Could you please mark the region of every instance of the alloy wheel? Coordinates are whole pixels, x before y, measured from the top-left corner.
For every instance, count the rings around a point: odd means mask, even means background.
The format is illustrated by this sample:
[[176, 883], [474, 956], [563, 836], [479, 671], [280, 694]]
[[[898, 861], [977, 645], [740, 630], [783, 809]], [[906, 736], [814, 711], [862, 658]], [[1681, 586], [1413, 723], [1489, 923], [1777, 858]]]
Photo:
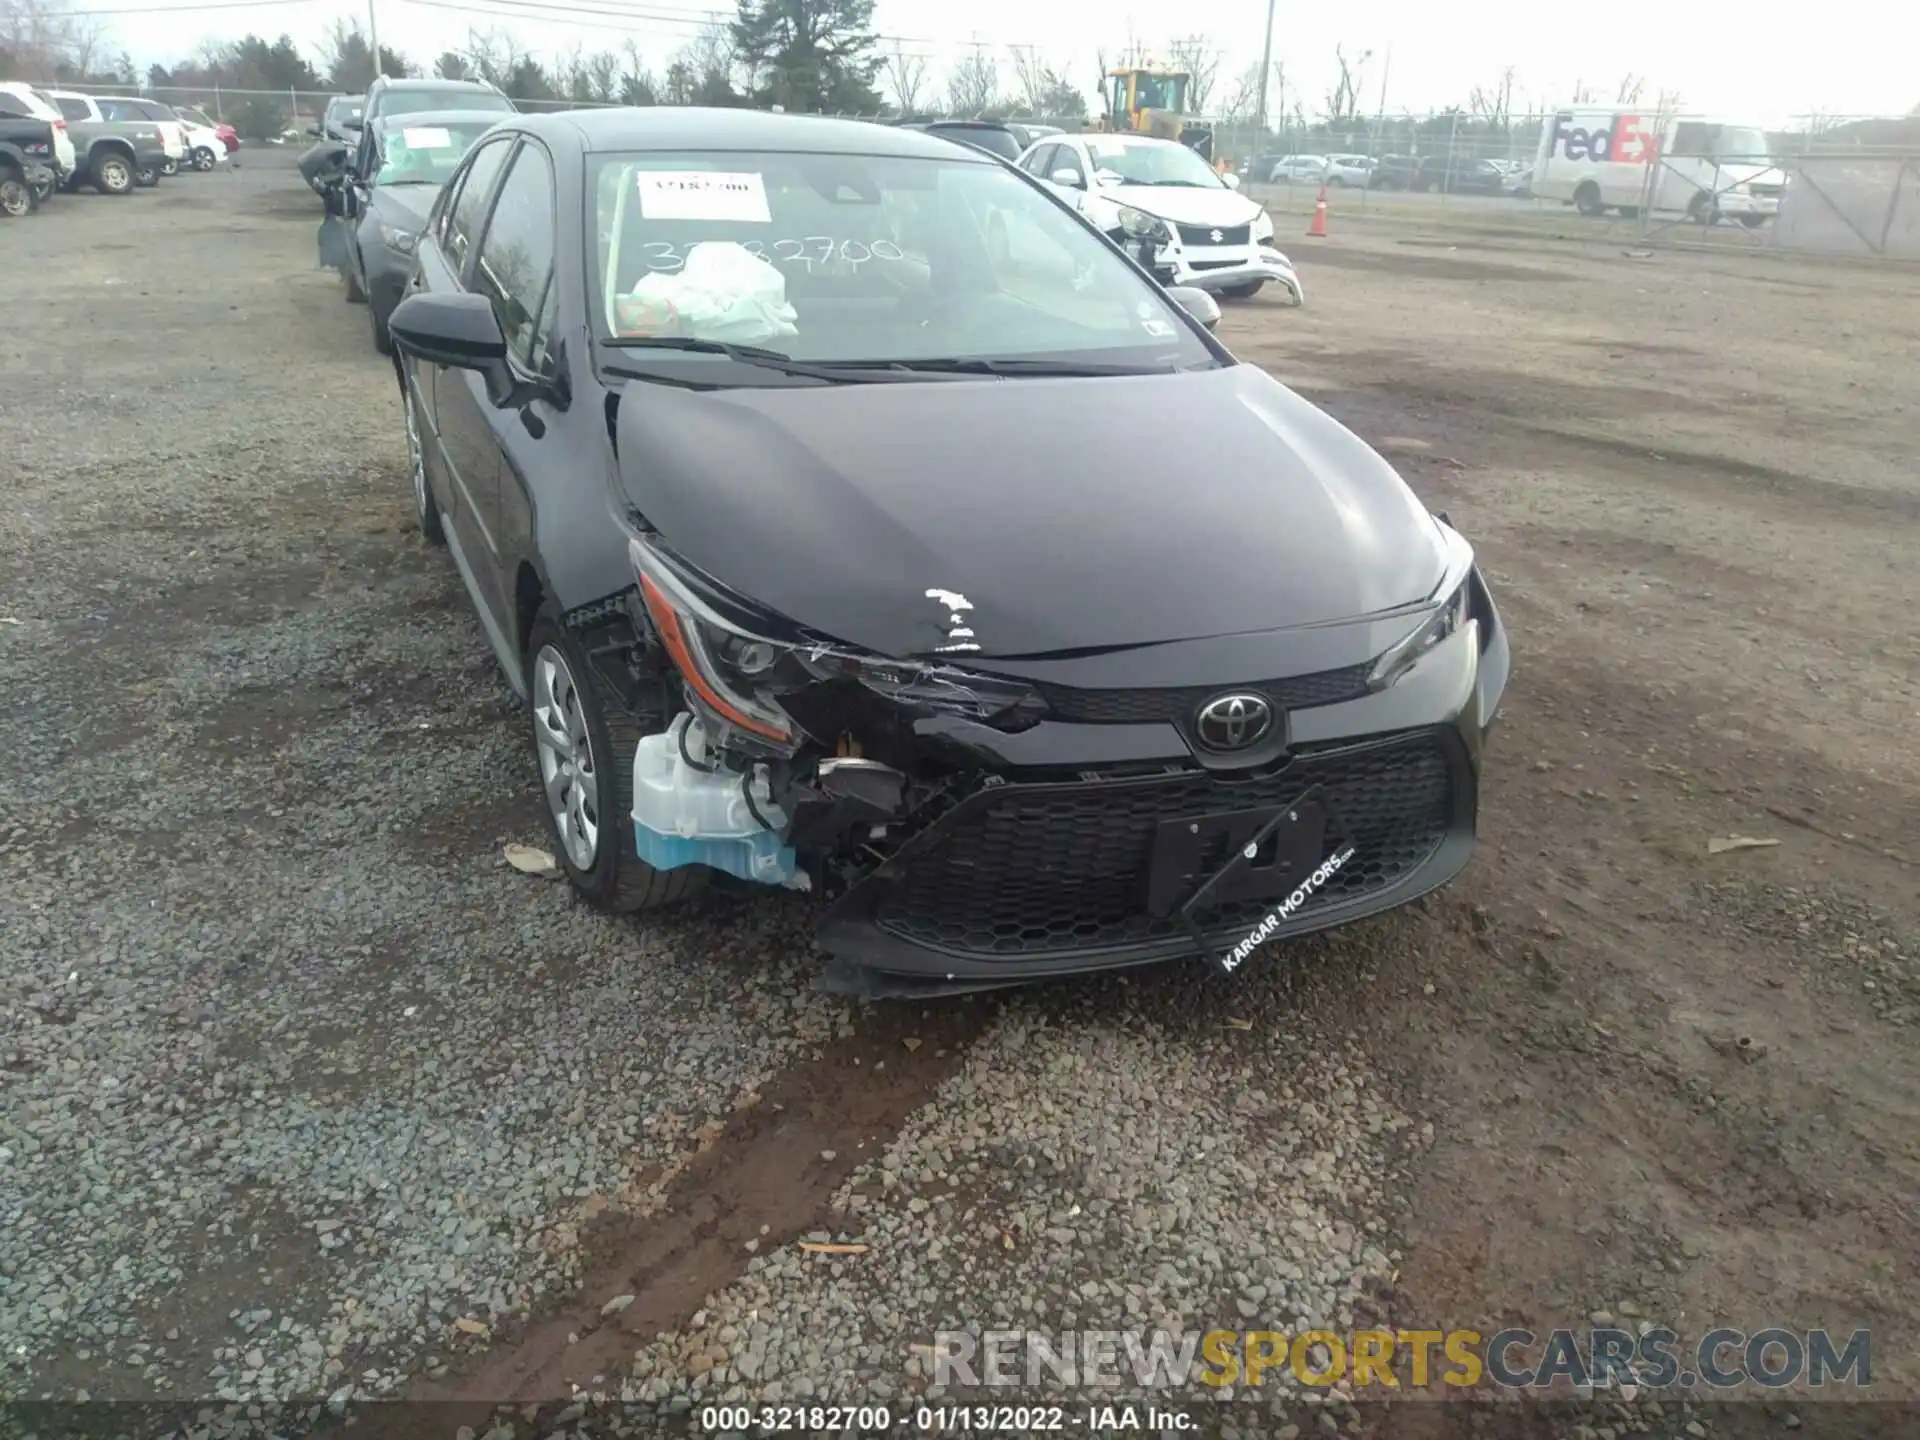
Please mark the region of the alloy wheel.
[[592, 871], [597, 857], [600, 820], [596, 768], [577, 685], [563, 654], [549, 643], [540, 648], [534, 660], [533, 717], [542, 783], [558, 835], [575, 870]]
[[428, 498], [424, 462], [424, 452], [416, 412], [416, 402], [410, 385], [404, 393], [404, 410], [409, 462], [417, 512], [423, 522], [428, 512]]
[[34, 207], [34, 194], [26, 182], [14, 177], [0, 179], [0, 213], [16, 218], [26, 216]]

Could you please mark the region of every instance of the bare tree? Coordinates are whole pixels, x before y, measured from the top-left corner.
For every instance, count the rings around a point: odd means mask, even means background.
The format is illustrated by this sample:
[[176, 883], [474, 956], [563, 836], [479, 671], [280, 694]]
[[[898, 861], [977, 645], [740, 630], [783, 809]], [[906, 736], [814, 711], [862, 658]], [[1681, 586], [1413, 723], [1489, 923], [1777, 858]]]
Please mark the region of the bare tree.
[[1261, 66], [1256, 62], [1240, 72], [1226, 91], [1219, 112], [1222, 118], [1230, 123], [1242, 123], [1251, 120], [1257, 112], [1262, 74]]
[[896, 107], [902, 115], [909, 116], [918, 112], [921, 95], [926, 83], [926, 57], [919, 55], [908, 54], [896, 42], [893, 52], [882, 60], [881, 75], [885, 89], [891, 94]]
[[947, 86], [947, 102], [949, 111], [955, 116], [976, 117], [996, 107], [1000, 97], [997, 64], [984, 48], [976, 46], [970, 55], [959, 63], [949, 75]]
[[1358, 114], [1360, 101], [1361, 79], [1365, 64], [1371, 55], [1371, 51], [1362, 52], [1350, 62], [1344, 54], [1343, 47], [1336, 45], [1336, 58], [1339, 74], [1334, 90], [1329, 94], [1327, 105], [1329, 123], [1337, 124], [1351, 122]]
[[1166, 48], [1172, 67], [1187, 72], [1189, 76], [1189, 108], [1198, 113], [1205, 113], [1219, 71], [1221, 52], [1203, 36], [1195, 35], [1172, 40]]
[[470, 28], [465, 55], [475, 73], [488, 83], [502, 88], [527, 56], [510, 33], [498, 30], [478, 31]]
[[1491, 130], [1504, 133], [1510, 125], [1515, 71], [1510, 66], [1503, 70], [1497, 82], [1491, 87], [1475, 86], [1469, 98], [1469, 111], [1477, 119], [1484, 121]]

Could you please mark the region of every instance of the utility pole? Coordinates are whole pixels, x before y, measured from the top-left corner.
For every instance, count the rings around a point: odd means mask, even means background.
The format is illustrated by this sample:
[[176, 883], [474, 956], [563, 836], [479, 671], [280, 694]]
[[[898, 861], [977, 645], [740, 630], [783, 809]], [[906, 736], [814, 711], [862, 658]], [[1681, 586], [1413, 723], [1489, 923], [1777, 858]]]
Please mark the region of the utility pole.
[[374, 0], [368, 0], [369, 36], [372, 58], [372, 78], [378, 78], [381, 73], [381, 58], [378, 38], [377, 21]]
[[1271, 53], [1275, 6], [1275, 0], [1268, 0], [1258, 95], [1255, 118], [1256, 146], [1264, 142], [1266, 130], [1266, 106], [1271, 64]]

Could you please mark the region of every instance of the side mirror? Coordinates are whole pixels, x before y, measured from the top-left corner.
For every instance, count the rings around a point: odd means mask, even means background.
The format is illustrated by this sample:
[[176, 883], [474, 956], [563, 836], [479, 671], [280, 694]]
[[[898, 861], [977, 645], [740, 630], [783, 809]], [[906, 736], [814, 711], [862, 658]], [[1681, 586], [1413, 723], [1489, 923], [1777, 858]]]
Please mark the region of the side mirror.
[[1064, 187], [1085, 189], [1085, 182], [1079, 171], [1073, 169], [1061, 168], [1053, 171], [1049, 177], [1052, 183]]
[[1231, 190], [1239, 190], [1241, 182], [1240, 176], [1230, 171], [1221, 177], [1226, 187]]
[[490, 403], [503, 409], [526, 401], [507, 364], [507, 344], [489, 298], [472, 293], [416, 293], [403, 299], [390, 318], [388, 331], [400, 352], [424, 363], [478, 372], [485, 379]]
[[1221, 317], [1221, 311], [1217, 302], [1209, 292], [1192, 286], [1169, 286], [1166, 293], [1188, 314], [1210, 332], [1216, 329]]

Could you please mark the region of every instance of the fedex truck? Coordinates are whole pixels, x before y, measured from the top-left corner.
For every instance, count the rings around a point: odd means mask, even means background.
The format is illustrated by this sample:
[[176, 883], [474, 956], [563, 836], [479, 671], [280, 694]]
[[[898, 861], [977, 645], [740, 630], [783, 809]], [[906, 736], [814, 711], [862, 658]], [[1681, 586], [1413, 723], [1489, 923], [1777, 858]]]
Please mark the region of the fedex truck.
[[1769, 161], [1766, 134], [1756, 126], [1650, 113], [1616, 107], [1566, 107], [1544, 119], [1531, 183], [1534, 195], [1573, 204], [1585, 215], [1600, 215], [1611, 207], [1632, 216], [1643, 206], [1710, 224], [1726, 218], [1756, 227], [1778, 211], [1785, 175]]

